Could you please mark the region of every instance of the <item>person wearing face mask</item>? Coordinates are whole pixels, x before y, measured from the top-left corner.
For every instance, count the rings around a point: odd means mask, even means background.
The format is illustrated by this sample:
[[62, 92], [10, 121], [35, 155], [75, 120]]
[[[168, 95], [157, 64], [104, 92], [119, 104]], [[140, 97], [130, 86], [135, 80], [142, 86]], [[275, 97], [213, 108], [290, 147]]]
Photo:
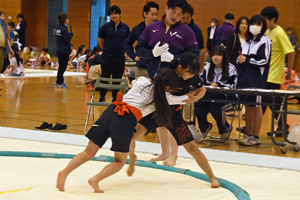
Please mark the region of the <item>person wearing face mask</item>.
[[207, 44], [206, 44], [208, 51], [212, 51], [213, 46], [212, 41], [213, 43], [214, 34], [217, 27], [217, 19], [213, 18], [211, 20], [210, 27], [208, 29], [208, 33]]
[[236, 63], [236, 60], [239, 55], [239, 51], [241, 47], [241, 45], [246, 38], [246, 34], [248, 29], [248, 25], [249, 21], [248, 17], [244, 16], [243, 16], [239, 18], [236, 24], [236, 31], [228, 37], [227, 42], [226, 50], [227, 50], [229, 57], [229, 62], [234, 65], [235, 65], [239, 73], [239, 67]]
[[137, 68], [136, 67], [135, 77], [143, 76], [148, 77], [147, 69], [147, 65], [146, 64], [147, 60], [145, 59], [141, 59], [140, 57], [136, 56], [136, 52], [134, 51], [133, 44], [139, 39], [143, 32], [146, 27], [150, 24], [157, 21], [157, 17], [159, 8], [158, 4], [154, 2], [149, 2], [144, 6], [143, 11], [143, 16], [145, 20], [139, 24], [134, 27], [131, 31], [126, 40], [125, 46], [126, 48], [126, 52], [131, 59], [137, 62], [136, 64]]
[[[254, 15], [249, 22], [249, 26], [247, 34], [246, 39], [241, 46], [241, 55], [237, 58], [237, 62], [239, 66], [240, 70], [237, 86], [239, 88], [266, 88], [266, 84], [269, 71], [272, 44], [269, 38], [264, 34], [267, 27], [265, 18], [261, 15]], [[258, 145], [261, 143], [259, 137], [262, 121], [263, 114], [261, 105], [245, 105], [246, 111], [245, 119], [246, 121], [246, 131], [247, 135], [239, 142], [242, 145], [249, 146]], [[242, 96], [239, 98], [243, 101], [261, 103], [261, 96], [257, 95], [257, 96]]]

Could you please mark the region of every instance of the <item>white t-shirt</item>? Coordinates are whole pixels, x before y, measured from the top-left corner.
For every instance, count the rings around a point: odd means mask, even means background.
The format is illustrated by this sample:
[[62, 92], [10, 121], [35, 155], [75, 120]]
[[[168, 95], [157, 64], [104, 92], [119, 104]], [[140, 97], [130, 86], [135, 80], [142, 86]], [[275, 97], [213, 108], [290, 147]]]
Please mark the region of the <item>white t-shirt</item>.
[[21, 63], [20, 62], [18, 67], [17, 62], [17, 61], [15, 57], [11, 58], [13, 59], [9, 59], [10, 61], [10, 65], [13, 65], [14, 66], [14, 70], [13, 73], [17, 74], [21, 74], [24, 70], [24, 69]]
[[69, 56], [76, 56], [77, 51], [76, 51], [74, 48]]
[[[145, 77], [139, 77], [138, 80], [134, 80], [132, 83], [132, 87], [123, 97], [123, 102], [125, 102], [129, 105], [133, 106], [139, 109], [144, 117], [151, 113], [155, 111], [155, 107], [154, 104], [148, 105], [153, 99], [153, 86], [154, 86], [150, 81], [150, 80]], [[179, 96], [175, 96], [168, 92], [166, 92], [166, 95], [169, 105], [174, 105], [185, 104], [184, 100], [188, 99], [188, 96], [186, 95]]]

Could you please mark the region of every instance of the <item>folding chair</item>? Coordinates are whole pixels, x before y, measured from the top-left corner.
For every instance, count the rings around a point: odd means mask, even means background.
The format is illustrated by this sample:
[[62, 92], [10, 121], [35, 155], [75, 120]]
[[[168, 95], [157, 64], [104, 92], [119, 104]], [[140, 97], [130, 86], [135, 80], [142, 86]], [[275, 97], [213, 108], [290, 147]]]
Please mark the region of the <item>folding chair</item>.
[[[108, 106], [112, 103], [108, 102], [93, 102], [95, 93], [97, 89], [101, 89], [101, 88], [109, 90], [118, 90], [122, 89], [123, 90], [123, 94], [125, 94], [127, 89], [127, 83], [128, 85], [127, 79], [113, 79], [101, 77], [100, 77], [96, 80], [95, 84], [91, 99], [91, 102], [88, 102], [87, 105], [89, 105], [89, 108], [85, 125], [84, 132], [86, 133], [90, 112], [92, 107], [93, 107], [93, 123], [94, 121], [94, 106]], [[121, 83], [118, 85], [116, 85], [112, 83]], [[105, 81], [105, 83], [102, 82]], [[123, 83], [125, 84], [120, 84]]]

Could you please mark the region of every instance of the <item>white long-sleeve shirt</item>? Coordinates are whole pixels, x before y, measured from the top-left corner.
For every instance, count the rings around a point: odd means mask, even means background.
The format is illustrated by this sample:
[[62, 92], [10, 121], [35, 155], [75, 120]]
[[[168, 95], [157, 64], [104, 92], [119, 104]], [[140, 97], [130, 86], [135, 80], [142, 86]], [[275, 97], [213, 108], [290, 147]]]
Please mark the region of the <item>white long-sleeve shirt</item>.
[[[155, 107], [153, 103], [149, 105], [146, 105], [152, 102], [153, 98], [153, 83], [149, 82], [151, 81], [144, 77], [139, 77], [138, 80], [134, 80], [132, 83], [132, 87], [123, 97], [123, 102], [125, 102], [129, 105], [133, 106], [139, 109], [144, 117], [151, 113], [155, 111]], [[185, 104], [184, 100], [188, 99], [188, 96], [186, 95], [179, 96], [175, 96], [168, 92], [166, 92], [166, 97], [169, 104], [170, 105], [174, 105]]]

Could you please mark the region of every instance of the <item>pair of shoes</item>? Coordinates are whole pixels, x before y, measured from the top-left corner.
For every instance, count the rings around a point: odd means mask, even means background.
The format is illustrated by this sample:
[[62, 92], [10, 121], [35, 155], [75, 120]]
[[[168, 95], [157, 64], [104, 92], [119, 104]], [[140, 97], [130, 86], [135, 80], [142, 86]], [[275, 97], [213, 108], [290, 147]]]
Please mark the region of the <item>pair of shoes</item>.
[[67, 88], [67, 85], [65, 83], [57, 84], [56, 82], [55, 87], [56, 88]]
[[[276, 132], [275, 137], [283, 137], [283, 134], [281, 133], [277, 133]], [[278, 126], [277, 131], [279, 131], [283, 130], [282, 127], [283, 126]], [[272, 133], [273, 132], [267, 132], [267, 135], [271, 137]], [[287, 129], [288, 131], [290, 127], [288, 124], [287, 125], [286, 123]], [[289, 135], [289, 130], [288, 133]]]
[[230, 138], [230, 135], [232, 130], [232, 126], [230, 124], [229, 127], [226, 127], [226, 132], [222, 134], [221, 135], [219, 139], [219, 142], [224, 143]]
[[260, 139], [255, 138], [255, 137], [250, 135], [246, 135], [240, 142], [239, 140], [239, 144], [246, 146], [260, 145], [259, 144], [261, 143]]
[[202, 141], [204, 140], [202, 139], [204, 139], [200, 130], [199, 127], [194, 126], [192, 125], [188, 125], [188, 127], [190, 131], [193, 136], [195, 142], [198, 143]]
[[203, 138], [206, 138], [209, 132], [212, 128], [213, 125], [210, 123], [209, 123], [208, 127], [205, 132], [202, 133]]
[[246, 134], [246, 126], [239, 128], [238, 126], [236, 129], [237, 131], [242, 133], [245, 134]]
[[67, 129], [67, 125], [63, 125], [59, 123], [55, 123], [57, 124], [50, 130], [55, 131], [66, 131]]
[[47, 129], [51, 130], [52, 128], [52, 124], [48, 124], [47, 122], [43, 122], [43, 124], [41, 126], [37, 127], [35, 127], [35, 129], [42, 130], [46, 130]]
[[105, 98], [104, 97], [100, 97], [99, 102], [105, 102]]
[[47, 130], [62, 131], [66, 131], [67, 127], [67, 125], [63, 125], [58, 123], [53, 127], [52, 127], [53, 125], [46, 122], [42, 122], [44, 123], [40, 126], [39, 127], [35, 127], [35, 129], [41, 130], [45, 130], [49, 129]]

